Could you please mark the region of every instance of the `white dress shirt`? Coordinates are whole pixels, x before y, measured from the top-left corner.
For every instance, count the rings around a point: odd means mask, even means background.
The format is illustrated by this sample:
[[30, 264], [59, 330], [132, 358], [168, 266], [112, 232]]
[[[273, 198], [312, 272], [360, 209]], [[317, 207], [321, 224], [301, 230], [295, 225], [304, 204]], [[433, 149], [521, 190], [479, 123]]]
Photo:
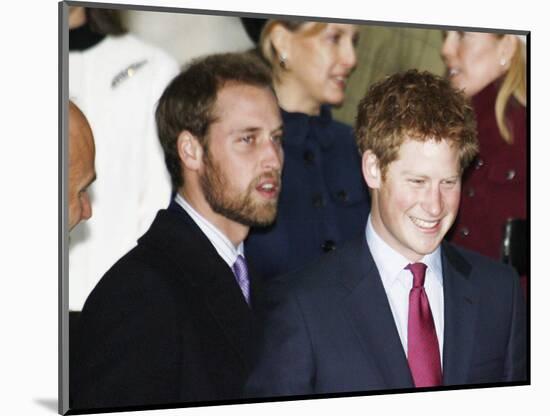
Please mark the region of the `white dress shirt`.
[[[371, 218], [369, 215], [366, 230], [366, 239], [383, 284], [405, 354], [407, 354], [407, 342], [409, 294], [413, 284], [413, 276], [411, 271], [404, 268], [411, 262], [392, 248], [377, 234], [372, 225]], [[440, 245], [435, 251], [427, 255], [419, 261], [427, 265], [426, 276], [424, 286], [429, 302], [435, 325], [439, 346], [441, 365], [443, 357], [444, 310], [443, 281]]]
[[234, 245], [220, 230], [207, 220], [200, 214], [178, 193], [176, 196], [175, 201], [184, 209], [210, 241], [220, 256], [228, 265], [231, 269], [239, 255], [244, 256], [244, 245], [242, 241], [236, 248]]

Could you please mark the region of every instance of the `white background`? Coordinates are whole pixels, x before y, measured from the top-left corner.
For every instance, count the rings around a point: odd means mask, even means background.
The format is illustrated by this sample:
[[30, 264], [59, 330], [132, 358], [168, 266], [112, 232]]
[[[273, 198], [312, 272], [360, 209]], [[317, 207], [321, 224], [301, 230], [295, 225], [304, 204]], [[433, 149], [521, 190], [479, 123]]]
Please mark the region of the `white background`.
[[[57, 1], [52, 0], [4, 2], [0, 16], [1, 43], [0, 136], [0, 191], [1, 199], [0, 232], [0, 381], [0, 415], [54, 415], [57, 407], [58, 289], [58, 118], [58, 32]], [[490, 415], [540, 414], [547, 412], [550, 376], [548, 334], [550, 328], [548, 310], [550, 273], [543, 265], [548, 244], [548, 163], [546, 153], [549, 149], [547, 80], [549, 44], [547, 12], [543, 2], [465, 1], [376, 1], [340, 0], [336, 2], [281, 0], [267, 2], [208, 0], [152, 1], [136, 0], [129, 3], [210, 9], [340, 17], [385, 21], [394, 21], [532, 30], [531, 83], [532, 156], [531, 207], [532, 231], [532, 386], [522, 387], [324, 400], [142, 412], [138, 415], [218, 415], [301, 414], [308, 412], [364, 414], [408, 412], [425, 415]]]

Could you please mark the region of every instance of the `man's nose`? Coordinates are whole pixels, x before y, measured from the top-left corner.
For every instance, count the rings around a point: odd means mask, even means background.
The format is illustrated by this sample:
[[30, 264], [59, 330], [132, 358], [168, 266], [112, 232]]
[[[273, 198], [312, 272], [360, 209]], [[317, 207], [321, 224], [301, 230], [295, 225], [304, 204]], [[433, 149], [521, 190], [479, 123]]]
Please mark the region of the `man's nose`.
[[428, 189], [422, 205], [423, 209], [432, 217], [438, 217], [442, 213], [444, 206], [443, 198], [442, 197], [442, 193], [438, 186], [433, 186]]
[[280, 143], [270, 140], [268, 140], [263, 147], [262, 152], [262, 168], [269, 170], [276, 170], [280, 171], [283, 165], [284, 155], [282, 147]]

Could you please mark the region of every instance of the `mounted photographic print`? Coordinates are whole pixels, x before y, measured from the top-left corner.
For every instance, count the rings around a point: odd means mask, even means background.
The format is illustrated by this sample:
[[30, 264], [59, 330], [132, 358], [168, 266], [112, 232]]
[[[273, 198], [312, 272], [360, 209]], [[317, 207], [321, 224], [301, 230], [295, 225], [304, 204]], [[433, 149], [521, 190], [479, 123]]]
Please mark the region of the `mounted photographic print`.
[[529, 32], [336, 19], [316, 16], [273, 15], [65, 1], [60, 4], [60, 180], [62, 187], [60, 260], [60, 414], [172, 408], [487, 387], [530, 384], [528, 300], [530, 275], [528, 170]]

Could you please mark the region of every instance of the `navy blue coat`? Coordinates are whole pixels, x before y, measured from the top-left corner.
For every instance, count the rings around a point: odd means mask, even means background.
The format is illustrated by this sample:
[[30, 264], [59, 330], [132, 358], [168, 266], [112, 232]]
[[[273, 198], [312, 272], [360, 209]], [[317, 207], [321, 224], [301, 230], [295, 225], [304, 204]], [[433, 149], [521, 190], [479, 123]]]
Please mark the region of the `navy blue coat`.
[[[413, 388], [413, 380], [379, 273], [363, 236], [340, 250], [326, 256], [318, 263], [284, 278], [271, 281], [263, 325], [265, 336], [260, 347], [259, 360], [247, 384], [247, 397], [264, 397], [328, 393], [358, 392]], [[526, 310], [517, 274], [510, 267], [448, 243], [442, 243], [444, 305], [443, 386], [507, 382], [527, 382], [526, 334]]]
[[282, 189], [276, 221], [272, 226], [262, 229], [252, 229], [245, 243], [245, 252], [248, 261], [261, 276], [268, 279], [301, 267], [362, 233], [370, 210], [370, 201], [367, 187], [361, 174], [361, 161], [351, 127], [332, 119], [329, 107], [322, 106], [320, 116], [309, 116], [305, 114], [282, 112], [284, 125], [284, 165], [282, 177]]

